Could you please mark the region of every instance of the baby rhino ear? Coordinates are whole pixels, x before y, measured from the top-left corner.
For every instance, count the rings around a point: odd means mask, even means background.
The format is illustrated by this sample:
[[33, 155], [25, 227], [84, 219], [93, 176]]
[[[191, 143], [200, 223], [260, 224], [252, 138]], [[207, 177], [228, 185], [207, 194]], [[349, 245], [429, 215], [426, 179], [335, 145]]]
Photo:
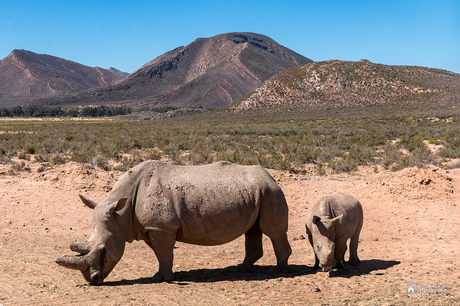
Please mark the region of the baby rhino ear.
[[340, 215], [332, 219], [331, 220], [332, 223], [335, 224], [339, 222], [341, 222], [339, 221], [343, 218], [343, 214]]
[[313, 224], [317, 224], [320, 220], [321, 222], [321, 218], [318, 216], [314, 215], [313, 218]]
[[123, 209], [125, 207], [127, 200], [127, 198], [123, 198], [107, 206], [106, 215], [108, 217], [112, 216], [115, 211], [119, 211]]

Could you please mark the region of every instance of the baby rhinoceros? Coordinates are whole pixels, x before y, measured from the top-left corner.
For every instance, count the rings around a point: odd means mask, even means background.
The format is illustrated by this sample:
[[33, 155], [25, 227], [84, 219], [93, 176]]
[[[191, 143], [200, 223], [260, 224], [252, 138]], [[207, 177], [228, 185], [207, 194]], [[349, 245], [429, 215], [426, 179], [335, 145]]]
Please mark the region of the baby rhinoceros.
[[333, 194], [322, 198], [312, 207], [307, 216], [306, 223], [306, 231], [308, 235], [309, 241], [314, 251], [315, 257], [315, 271], [321, 265], [323, 271], [328, 271], [335, 267], [342, 268], [345, 261], [344, 256], [347, 249], [347, 240], [350, 239], [350, 250], [349, 263], [352, 265], [358, 265], [360, 261], [357, 254], [358, 242], [363, 223], [363, 210], [359, 201], [350, 195], [339, 192]]
[[249, 272], [253, 264], [263, 255], [262, 244], [262, 233], [266, 234], [272, 242], [277, 260], [277, 267], [272, 273], [289, 272], [287, 262], [291, 252], [286, 233], [288, 228], [288, 208], [283, 192], [271, 176], [260, 166], [242, 166], [225, 162], [199, 166], [177, 166], [155, 161], [147, 161], [136, 166], [121, 177], [112, 190], [102, 202], [98, 203], [81, 196], [82, 203], [93, 209], [93, 231], [87, 242], [70, 244], [70, 249], [81, 254], [77, 256], [65, 256], [56, 259], [56, 263], [68, 268], [80, 270], [86, 280], [92, 284], [101, 284], [122, 257], [126, 241], [143, 240], [155, 253], [159, 263], [159, 271], [152, 277], [156, 281], [169, 281], [175, 279], [172, 270], [174, 245], [176, 241], [206, 246], [217, 245], [229, 242], [245, 234], [246, 255], [243, 262], [236, 269], [242, 272]]

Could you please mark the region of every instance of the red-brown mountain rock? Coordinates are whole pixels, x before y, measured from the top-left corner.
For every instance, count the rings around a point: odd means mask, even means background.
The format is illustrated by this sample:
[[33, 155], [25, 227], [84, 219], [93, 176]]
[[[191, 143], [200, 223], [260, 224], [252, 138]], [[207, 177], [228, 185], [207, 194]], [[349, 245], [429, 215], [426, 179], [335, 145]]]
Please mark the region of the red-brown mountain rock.
[[285, 69], [302, 65], [313, 61], [287, 48], [280, 45], [270, 38], [263, 35], [252, 33], [227, 33], [208, 38], [199, 38], [188, 45], [169, 51], [147, 63], [136, 71], [125, 78], [118, 84], [98, 89], [93, 89], [64, 97], [41, 100], [39, 104], [50, 105], [105, 104], [115, 102], [128, 102], [154, 106], [163, 105], [186, 106], [200, 106], [210, 108], [218, 108], [229, 104], [248, 94], [263, 84], [268, 78]]
[[0, 61], [0, 101], [10, 99], [23, 100], [44, 97], [48, 97], [71, 93], [93, 88], [108, 86], [114, 84], [125, 75], [121, 72], [115, 72], [97, 67], [89, 67], [75, 62], [44, 54], [38, 54], [24, 50], [13, 50], [7, 57]]

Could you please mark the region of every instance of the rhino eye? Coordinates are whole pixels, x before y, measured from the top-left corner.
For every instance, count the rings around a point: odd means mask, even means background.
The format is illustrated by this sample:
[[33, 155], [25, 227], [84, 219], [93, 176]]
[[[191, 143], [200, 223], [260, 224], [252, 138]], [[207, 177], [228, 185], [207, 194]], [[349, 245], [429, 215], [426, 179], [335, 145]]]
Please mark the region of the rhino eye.
[[321, 247], [319, 246], [321, 245], [317, 244], [316, 249], [319, 251]]

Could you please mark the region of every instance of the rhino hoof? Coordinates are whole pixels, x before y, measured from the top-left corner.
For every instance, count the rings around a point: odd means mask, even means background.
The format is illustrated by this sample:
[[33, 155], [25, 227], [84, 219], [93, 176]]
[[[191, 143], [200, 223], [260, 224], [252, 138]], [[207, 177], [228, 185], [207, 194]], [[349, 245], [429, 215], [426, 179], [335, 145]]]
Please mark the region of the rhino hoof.
[[355, 266], [359, 265], [361, 261], [357, 258], [355, 259], [350, 259], [348, 262], [350, 265]]
[[287, 266], [278, 266], [271, 270], [270, 274], [273, 276], [279, 274], [290, 274], [291, 272], [290, 268]]
[[164, 282], [169, 282], [174, 280], [175, 278], [174, 274], [172, 272], [170, 273], [164, 274], [160, 272], [157, 272], [152, 278], [152, 279], [155, 283]]
[[241, 273], [243, 274], [255, 272], [253, 271], [253, 267], [243, 262], [243, 263], [238, 265], [234, 268], [234, 272], [237, 273]]

